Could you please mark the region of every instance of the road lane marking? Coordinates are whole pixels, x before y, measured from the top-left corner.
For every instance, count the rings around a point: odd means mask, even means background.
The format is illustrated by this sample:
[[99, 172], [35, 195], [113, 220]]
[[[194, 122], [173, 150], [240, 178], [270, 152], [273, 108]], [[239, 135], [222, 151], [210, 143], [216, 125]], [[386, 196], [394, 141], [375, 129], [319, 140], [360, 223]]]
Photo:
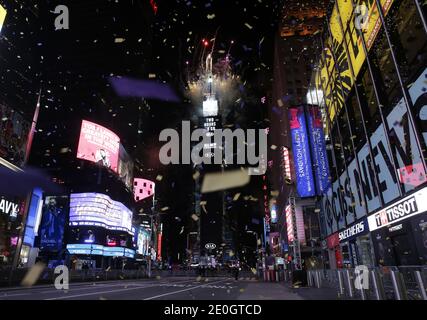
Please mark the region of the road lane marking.
[[[159, 295], [143, 299], [144, 300], [150, 300], [158, 298], [165, 296], [171, 295], [187, 291], [202, 287], [206, 287], [208, 285], [206, 284], [201, 284], [203, 285], [196, 286], [189, 288], [177, 291], [172, 292]], [[225, 279], [211, 283], [212, 284], [214, 284], [226, 281], [229, 279]]]
[[[147, 286], [141, 286], [133, 288], [129, 288], [117, 290], [102, 291], [91, 293], [78, 294], [74, 295], [70, 295], [59, 297], [43, 299], [46, 300], [57, 300], [68, 299], [72, 298], [88, 296], [93, 295], [104, 294], [120, 292], [135, 290], [146, 288], [156, 287], [160, 284], [156, 283], [152, 283], [154, 284], [150, 284]], [[194, 281], [192, 280], [185, 280], [187, 281], [183, 281], [183, 282]]]

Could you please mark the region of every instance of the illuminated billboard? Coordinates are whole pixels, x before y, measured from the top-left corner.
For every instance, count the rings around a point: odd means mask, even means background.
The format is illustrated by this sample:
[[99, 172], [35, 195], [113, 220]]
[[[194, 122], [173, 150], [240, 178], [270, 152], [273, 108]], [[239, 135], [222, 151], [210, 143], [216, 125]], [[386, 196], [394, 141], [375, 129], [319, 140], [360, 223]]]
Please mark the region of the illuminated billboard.
[[112, 200], [109, 196], [98, 193], [75, 193], [70, 195], [70, 226], [96, 226], [105, 228], [109, 230], [115, 230], [126, 231], [132, 234], [132, 211], [127, 208], [124, 204]]
[[[381, 29], [382, 25], [377, 6], [375, 1], [357, 0], [350, 1], [342, 0], [337, 0], [335, 4], [329, 20], [329, 26], [331, 34], [327, 34], [324, 41], [325, 47], [321, 55], [319, 63], [320, 68], [315, 71], [314, 78], [316, 89], [324, 92], [326, 106], [328, 107], [330, 119], [333, 120], [335, 116], [341, 109], [354, 84], [349, 62], [351, 62], [355, 77], [357, 77], [366, 59], [365, 52], [363, 48], [362, 33], [368, 51], [370, 51], [378, 34]], [[395, 0], [380, 0], [384, 15], [387, 16], [394, 1]], [[361, 23], [362, 32], [358, 32], [356, 26], [357, 22]], [[355, 7], [363, 8], [361, 13], [356, 12]], [[360, 20], [365, 12], [366, 9], [366, 19]], [[346, 41], [348, 44], [347, 48], [348, 52], [346, 50]], [[333, 52], [335, 55], [336, 60], [335, 62]]]
[[40, 250], [45, 251], [60, 251], [62, 248], [62, 244], [64, 236], [64, 230], [66, 218], [68, 202], [68, 197], [48, 196], [45, 200], [42, 210], [42, 217], [40, 227]]
[[0, 5], [0, 32], [1, 32], [7, 13], [6, 9]]
[[122, 247], [106, 247], [101, 245], [85, 244], [67, 244], [67, 250], [70, 254], [85, 255], [95, 255], [111, 257], [125, 257], [134, 258], [135, 252], [134, 250]]
[[77, 158], [97, 163], [111, 169], [116, 172], [118, 172], [118, 165], [120, 145], [120, 139], [116, 134], [106, 128], [91, 122], [83, 120], [82, 123], [77, 153]]
[[331, 183], [330, 181], [330, 177], [328, 159], [326, 150], [326, 146], [322, 120], [320, 111], [319, 107], [315, 106], [308, 106], [308, 130], [310, 135], [314, 169], [316, 178], [317, 195], [323, 195], [328, 189]]
[[209, 98], [205, 101], [203, 101], [203, 116], [206, 117], [217, 116], [218, 114], [218, 101], [214, 99]]
[[146, 230], [146, 229], [142, 227], [138, 227], [135, 232], [137, 252], [139, 254], [146, 256], [150, 254], [150, 241], [151, 239], [150, 232]]
[[118, 173], [121, 179], [129, 189], [132, 189], [133, 179], [133, 177], [134, 163], [132, 159], [126, 151], [122, 144], [120, 144], [119, 151]]
[[297, 192], [300, 197], [312, 197], [316, 195], [314, 184], [308, 136], [307, 131], [304, 111], [304, 107], [295, 107], [289, 109], [289, 119], [293, 150], [296, 181]]
[[134, 193], [135, 201], [137, 202], [149, 197], [153, 196], [155, 192], [155, 183], [152, 181], [144, 179], [139, 178], [135, 178], [134, 181]]

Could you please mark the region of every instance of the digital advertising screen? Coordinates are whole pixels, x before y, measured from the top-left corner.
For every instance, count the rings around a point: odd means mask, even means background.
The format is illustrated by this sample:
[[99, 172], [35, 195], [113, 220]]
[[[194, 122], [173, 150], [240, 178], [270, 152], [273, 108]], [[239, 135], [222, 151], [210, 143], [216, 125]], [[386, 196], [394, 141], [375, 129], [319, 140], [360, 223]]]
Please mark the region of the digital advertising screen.
[[77, 153], [77, 158], [97, 163], [110, 169], [117, 173], [118, 173], [118, 167], [120, 147], [120, 140], [118, 136], [108, 129], [97, 124], [84, 120], [83, 119], [82, 123]]
[[67, 210], [68, 206], [68, 197], [47, 196], [45, 199], [42, 211], [42, 217], [40, 226], [39, 230], [40, 244], [40, 250], [45, 251], [58, 251], [62, 250], [62, 244], [64, 236], [64, 231], [66, 219]]
[[149, 255], [150, 241], [150, 233], [146, 230], [141, 227], [137, 229], [137, 253], [145, 256]]
[[116, 230], [125, 231], [132, 234], [132, 211], [120, 202], [115, 201], [106, 195], [98, 193], [75, 193], [70, 195], [70, 226], [96, 226], [105, 228], [109, 230]]
[[322, 119], [320, 110], [318, 106], [308, 106], [308, 129], [310, 134], [314, 169], [316, 177], [316, 181], [317, 191], [319, 195], [323, 194], [327, 191], [331, 184], [330, 177], [328, 159], [326, 149], [325, 137], [324, 135]]
[[122, 144], [120, 144], [119, 151], [118, 173], [120, 177], [120, 178], [131, 191], [133, 187], [133, 177], [134, 163], [132, 159], [126, 151]]
[[296, 180], [296, 184], [298, 195], [301, 197], [312, 197], [316, 195], [312, 170], [312, 166], [310, 154], [310, 150], [305, 118], [304, 109], [303, 107], [294, 107], [289, 109], [289, 118], [292, 141], [294, 161]]

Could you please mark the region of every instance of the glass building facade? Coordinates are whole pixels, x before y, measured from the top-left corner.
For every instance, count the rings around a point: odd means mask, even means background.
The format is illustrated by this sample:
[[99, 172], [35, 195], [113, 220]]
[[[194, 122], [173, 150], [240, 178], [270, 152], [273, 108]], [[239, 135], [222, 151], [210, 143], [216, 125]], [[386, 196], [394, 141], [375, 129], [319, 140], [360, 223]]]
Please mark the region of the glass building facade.
[[427, 47], [426, 4], [418, 0], [337, 0], [332, 4], [326, 20], [323, 35], [319, 41], [322, 49], [317, 58], [308, 93], [308, 99], [321, 105], [330, 166], [331, 186], [320, 198], [322, 234], [328, 243], [329, 257], [338, 260], [330, 264], [338, 266], [365, 264], [370, 265], [410, 265], [427, 264], [427, 214], [419, 200], [424, 196], [427, 187], [426, 166], [427, 118]]

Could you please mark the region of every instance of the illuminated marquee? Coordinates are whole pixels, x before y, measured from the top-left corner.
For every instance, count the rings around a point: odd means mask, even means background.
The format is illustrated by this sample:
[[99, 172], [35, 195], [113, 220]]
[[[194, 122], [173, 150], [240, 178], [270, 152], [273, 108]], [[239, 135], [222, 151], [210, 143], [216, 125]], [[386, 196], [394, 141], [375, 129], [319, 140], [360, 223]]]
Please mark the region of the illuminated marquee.
[[120, 202], [114, 201], [106, 195], [97, 193], [76, 193], [70, 195], [70, 226], [97, 226], [112, 230], [117, 230], [126, 231], [132, 234], [132, 211]]
[[283, 147], [282, 150], [282, 158], [283, 156], [282, 168], [284, 172], [284, 176], [286, 183], [290, 184], [292, 182], [291, 167], [290, 163], [289, 150], [287, 147]]

